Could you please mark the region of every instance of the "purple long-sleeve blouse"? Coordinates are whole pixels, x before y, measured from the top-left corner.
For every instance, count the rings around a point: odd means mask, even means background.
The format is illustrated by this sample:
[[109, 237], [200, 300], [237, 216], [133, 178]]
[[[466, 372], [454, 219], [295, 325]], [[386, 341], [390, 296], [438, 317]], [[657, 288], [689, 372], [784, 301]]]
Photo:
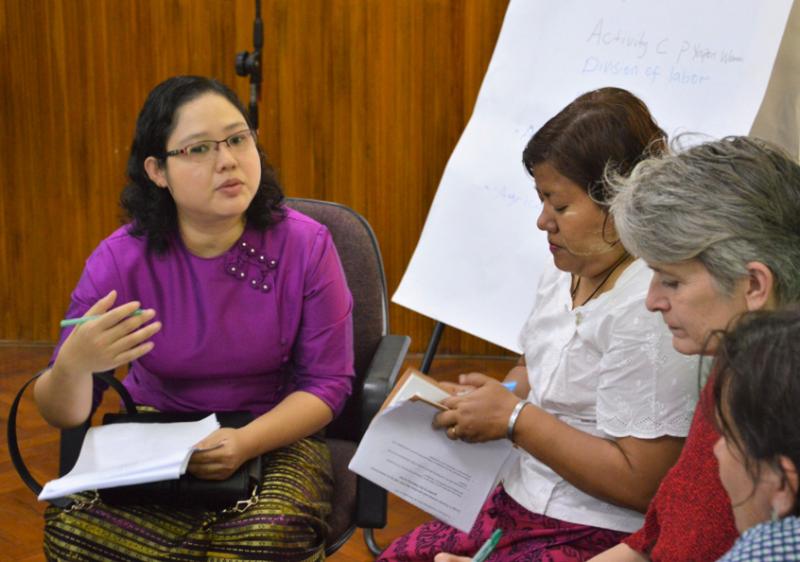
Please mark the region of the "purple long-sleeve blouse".
[[[325, 227], [288, 207], [284, 219], [263, 233], [249, 227], [233, 247], [221, 256], [206, 259], [192, 255], [177, 236], [163, 256], [146, 251], [146, 240], [129, 235], [129, 226], [121, 227], [99, 245], [89, 258], [72, 298], [66, 317], [79, 317], [100, 298], [117, 289], [117, 305], [137, 299], [143, 308], [153, 308], [164, 327], [153, 338], [154, 350], [133, 363], [124, 382], [135, 401], [165, 411], [207, 411], [248, 410], [257, 416], [271, 409], [292, 391], [301, 390], [317, 396], [338, 414], [350, 392], [353, 378], [352, 300], [331, 235]], [[53, 360], [70, 329], [63, 329]], [[102, 389], [96, 387], [96, 404]]]

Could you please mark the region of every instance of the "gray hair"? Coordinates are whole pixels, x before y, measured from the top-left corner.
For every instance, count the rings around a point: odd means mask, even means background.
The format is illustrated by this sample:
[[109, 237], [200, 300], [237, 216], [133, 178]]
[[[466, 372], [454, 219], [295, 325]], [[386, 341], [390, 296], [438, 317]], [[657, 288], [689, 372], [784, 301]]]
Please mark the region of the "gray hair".
[[628, 177], [611, 174], [607, 179], [614, 195], [610, 208], [617, 231], [624, 246], [632, 253], [650, 263], [675, 263], [696, 258], [705, 266], [723, 293], [731, 294], [736, 281], [747, 275], [746, 263], [757, 260], [769, 267], [775, 277], [775, 296], [779, 304], [800, 301], [800, 165], [780, 149], [764, 141], [746, 137], [728, 137], [723, 139], [702, 144], [680, 152], [649, 159], [639, 163]]

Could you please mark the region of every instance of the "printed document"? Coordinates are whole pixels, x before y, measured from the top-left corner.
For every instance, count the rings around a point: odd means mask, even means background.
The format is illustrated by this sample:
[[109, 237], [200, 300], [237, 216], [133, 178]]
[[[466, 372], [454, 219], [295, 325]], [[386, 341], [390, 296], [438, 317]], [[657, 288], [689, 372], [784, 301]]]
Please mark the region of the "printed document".
[[444, 406], [432, 404], [431, 395], [408, 394], [403, 392], [404, 383], [412, 380], [411, 387], [423, 388], [422, 378], [406, 374], [396, 385], [397, 390], [388, 400], [388, 405], [373, 420], [363, 438], [349, 466], [351, 470], [425, 511], [442, 521], [465, 532], [469, 532], [483, 504], [501, 477], [505, 463], [511, 457], [516, 455], [510, 441], [504, 439], [482, 443], [471, 443], [449, 440], [444, 430], [432, 428], [432, 419]]

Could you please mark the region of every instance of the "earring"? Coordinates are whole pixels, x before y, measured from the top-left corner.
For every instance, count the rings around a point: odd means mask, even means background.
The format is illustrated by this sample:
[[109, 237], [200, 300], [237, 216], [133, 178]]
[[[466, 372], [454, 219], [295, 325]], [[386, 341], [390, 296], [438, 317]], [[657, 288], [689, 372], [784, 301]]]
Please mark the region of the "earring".
[[771, 509], [770, 517], [770, 521], [774, 523], [777, 522], [779, 518], [777, 509], [773, 506]]

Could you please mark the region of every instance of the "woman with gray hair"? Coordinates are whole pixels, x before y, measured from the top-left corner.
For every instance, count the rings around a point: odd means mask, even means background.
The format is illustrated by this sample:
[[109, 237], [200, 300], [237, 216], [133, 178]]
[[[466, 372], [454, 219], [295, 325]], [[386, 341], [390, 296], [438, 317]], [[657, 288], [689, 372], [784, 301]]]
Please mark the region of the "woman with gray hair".
[[[629, 176], [611, 179], [616, 194], [610, 209], [621, 241], [633, 254], [645, 260], [654, 272], [646, 301], [649, 310], [660, 313], [672, 334], [674, 348], [685, 354], [714, 354], [717, 343], [710, 335], [731, 325], [744, 312], [777, 308], [785, 304], [800, 301], [800, 166], [780, 150], [762, 141], [744, 137], [732, 137], [699, 145], [680, 153], [641, 162]], [[684, 448], [676, 465], [667, 473], [647, 512], [644, 527], [616, 547], [592, 559], [599, 562], [648, 560], [677, 562], [719, 559], [732, 545], [737, 536], [731, 504], [721, 484], [713, 448], [719, 437], [711, 414], [713, 410], [712, 381], [704, 389]]]

